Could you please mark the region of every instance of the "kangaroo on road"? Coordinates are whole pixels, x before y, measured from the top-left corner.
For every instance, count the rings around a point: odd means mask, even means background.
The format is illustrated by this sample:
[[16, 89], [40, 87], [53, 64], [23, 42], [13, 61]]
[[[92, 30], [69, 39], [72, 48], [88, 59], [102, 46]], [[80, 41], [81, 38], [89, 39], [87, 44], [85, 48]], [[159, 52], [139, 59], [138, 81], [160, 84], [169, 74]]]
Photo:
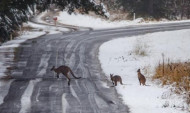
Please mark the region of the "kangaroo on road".
[[144, 75], [142, 73], [141, 75], [140, 69], [137, 70], [138, 76], [138, 77], [140, 85], [141, 85], [141, 83], [146, 86], [145, 81], [146, 83], [146, 79]]
[[121, 85], [123, 85], [121, 77], [118, 75], [113, 76], [113, 74], [110, 74], [110, 78], [114, 86], [114, 83], [116, 87], [117, 86], [117, 82], [120, 82]]
[[79, 79], [82, 77], [76, 77], [72, 71], [68, 66], [63, 66], [65, 65], [61, 66], [57, 68], [56, 69], [54, 65], [51, 70], [52, 71], [53, 71], [57, 73], [57, 78], [59, 78], [59, 74], [62, 73], [65, 77], [66, 75], [66, 77], [69, 81], [68, 80], [68, 85], [70, 85], [70, 82], [69, 71], [75, 79]]

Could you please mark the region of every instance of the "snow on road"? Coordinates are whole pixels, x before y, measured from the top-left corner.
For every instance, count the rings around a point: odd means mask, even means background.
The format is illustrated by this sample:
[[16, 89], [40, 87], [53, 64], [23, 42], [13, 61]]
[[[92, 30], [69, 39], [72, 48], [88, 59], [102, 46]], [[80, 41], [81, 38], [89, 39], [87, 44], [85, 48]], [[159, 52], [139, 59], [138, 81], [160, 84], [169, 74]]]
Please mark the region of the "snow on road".
[[[14, 54], [15, 48], [19, 47], [21, 43], [22, 43], [29, 39], [41, 37], [40, 36], [47, 34], [45, 33], [52, 34], [63, 32], [67, 32], [69, 31], [67, 28], [55, 27], [43, 25], [36, 24], [31, 22], [27, 22], [29, 23], [25, 23], [24, 26], [29, 26], [34, 28], [36, 30], [34, 31], [22, 31], [20, 36], [16, 37], [15, 39], [2, 44], [0, 47], [0, 68], [0, 78], [7, 75], [4, 73], [7, 71], [7, 67], [11, 67], [8, 65], [3, 65], [7, 62], [13, 61], [14, 57]], [[11, 83], [14, 80], [8, 81], [6, 81], [0, 80], [0, 104], [4, 103], [3, 102], [3, 100], [7, 94]], [[26, 111], [29, 108], [30, 104], [30, 99], [26, 97], [29, 97], [31, 93], [31, 92], [27, 94], [25, 92], [24, 94], [21, 101], [22, 105], [21, 113]], [[36, 82], [37, 81], [30, 81], [29, 85], [26, 91], [28, 92], [29, 88], [31, 90]], [[44, 69], [39, 72], [41, 72], [40, 75], [44, 70]], [[9, 54], [9, 57], [7, 57], [7, 54]], [[25, 103], [27, 104], [24, 104]]]
[[3, 102], [4, 97], [6, 96], [9, 90], [10, 86], [11, 82], [12, 84], [12, 79], [11, 81], [6, 82], [8, 81], [0, 81], [0, 104], [4, 103]]
[[68, 105], [68, 103], [66, 99], [66, 95], [65, 92], [62, 96], [62, 113], [66, 113], [66, 109]]
[[35, 80], [31, 80], [29, 83], [29, 84], [24, 93], [22, 96], [21, 101], [21, 109], [19, 113], [26, 113], [30, 112], [31, 108], [31, 98], [33, 91], [34, 88], [37, 83], [41, 81], [41, 79], [37, 79]]
[[[14, 54], [15, 48], [19, 47], [19, 45], [28, 39], [35, 38], [39, 37], [45, 34], [45, 32], [39, 32], [35, 31], [37, 32], [26, 32], [22, 35], [16, 38], [15, 40], [9, 41], [5, 43], [1, 46], [0, 47], [1, 54], [0, 57], [1, 61], [0, 59], [0, 68], [1, 66], [0, 73], [0, 78], [6, 75], [5, 73], [7, 70], [6, 68], [11, 66], [7, 65], [4, 65], [6, 62], [13, 61], [14, 57]], [[10, 84], [11, 84], [13, 80], [9, 81], [6, 81], [0, 80], [0, 104], [4, 103], [3, 102], [3, 100], [7, 94], [9, 90]], [[6, 55], [6, 52], [10, 52], [11, 56], [10, 54], [8, 58]]]
[[[134, 37], [128, 37], [121, 39], [114, 40], [104, 43], [100, 48], [100, 56], [99, 56], [104, 72], [108, 75], [108, 79], [110, 73], [118, 74], [122, 76], [123, 82], [128, 85], [121, 86], [120, 83], [116, 88], [119, 93], [123, 99], [125, 104], [129, 105], [130, 109], [132, 113], [187, 113], [181, 110], [181, 108], [187, 109], [188, 106], [185, 103], [182, 96], [178, 95], [171, 94], [170, 89], [169, 91], [170, 86], [166, 87], [161, 87], [158, 83], [158, 85], [151, 81], [151, 77], [154, 72], [154, 68], [161, 58], [161, 54], [164, 53], [166, 57], [170, 58], [174, 61], [180, 60], [181, 61], [186, 61], [190, 59], [189, 48], [188, 42], [190, 42], [190, 30], [179, 30], [181, 31], [167, 32], [163, 32], [150, 34]], [[148, 24], [146, 23], [139, 23], [142, 19], [138, 19], [133, 21], [120, 21], [112, 22], [84, 15], [79, 14], [75, 15], [74, 14], [70, 15], [65, 12], [61, 12], [57, 19], [61, 23], [68, 24], [78, 26], [91, 27], [95, 29], [126, 26], [131, 25]], [[68, 31], [67, 29], [56, 27], [51, 27], [35, 24], [30, 22], [26, 25], [39, 29], [42, 29], [42, 31], [28, 32], [23, 33], [23, 35], [18, 37], [14, 40], [4, 43], [0, 48], [0, 52], [5, 50], [14, 51], [14, 48], [19, 46], [23, 42], [28, 39], [41, 36], [45, 34], [45, 32], [50, 32], [50, 34], [57, 33], [64, 31]], [[145, 75], [148, 79], [146, 83], [152, 85], [148, 87], [139, 86], [137, 75], [136, 71], [138, 68], [145, 69], [149, 72]], [[12, 81], [6, 83], [0, 80], [0, 104], [2, 103]], [[0, 73], [0, 77], [4, 75], [5, 70], [6, 72], [6, 66], [3, 65], [7, 59], [1, 53], [0, 58], [0, 66], [1, 68]], [[139, 47], [138, 46], [147, 51], [147, 56], [142, 57], [134, 54], [134, 49]], [[67, 94], [63, 94], [62, 98], [63, 104], [63, 113], [66, 112], [66, 107], [68, 103], [65, 98]], [[30, 104], [30, 100], [26, 100], [28, 102], [27, 105], [22, 104], [23, 107], [20, 112], [27, 110]], [[37, 81], [30, 81], [29, 86], [26, 88], [31, 90]], [[22, 103], [25, 101], [25, 97], [31, 95], [25, 93], [22, 98]], [[42, 23], [45, 23], [40, 20], [44, 13], [39, 16], [37, 20]], [[142, 70], [142, 73], [145, 73], [145, 70]], [[163, 22], [155, 22], [158, 23], [165, 23]]]
[[[122, 77], [123, 81], [126, 85], [121, 85], [119, 84], [116, 88], [118, 92], [121, 96], [124, 101], [124, 103], [128, 105], [132, 113], [187, 113], [188, 106], [183, 98], [183, 95], [174, 94], [169, 90], [173, 87], [169, 86], [163, 87], [155, 81], [151, 81], [151, 78], [154, 73], [155, 66], [157, 66], [160, 60], [162, 62], [162, 54], [164, 54], [166, 58], [170, 58], [171, 61], [190, 61], [190, 48], [189, 44], [190, 40], [189, 35], [190, 37], [190, 30], [180, 30], [178, 31], [161, 32], [155, 33], [147, 34], [139, 36], [127, 37], [119, 39], [112, 40], [108, 42], [106, 42], [100, 47], [99, 52], [99, 57], [103, 71], [104, 71], [109, 79], [109, 73], [113, 73]], [[143, 74], [147, 77], [147, 84], [151, 86], [140, 86], [138, 81], [137, 74], [137, 69], [141, 69]], [[136, 48], [147, 53], [141, 56], [135, 53]], [[185, 109], [185, 111], [182, 110]]]
[[[0, 77], [5, 76], [4, 71], [5, 73], [6, 69], [8, 66], [7, 67], [3, 65], [7, 62], [7, 58], [6, 56], [5, 58], [5, 53], [8, 52], [12, 53], [12, 58], [11, 56], [8, 60], [11, 61], [12, 61], [14, 57], [14, 53], [13, 55], [15, 48], [19, 47], [21, 43], [25, 42], [27, 40], [32, 38], [36, 38], [41, 36], [45, 34], [45, 32], [39, 32], [35, 31], [37, 32], [26, 32], [22, 35], [18, 37], [14, 40], [12, 40], [2, 44], [2, 46], [0, 46], [1, 55], [0, 60], [1, 58], [0, 65], [1, 69], [0, 70], [1, 74], [0, 72]], [[0, 85], [1, 87], [1, 83], [0, 81]]]

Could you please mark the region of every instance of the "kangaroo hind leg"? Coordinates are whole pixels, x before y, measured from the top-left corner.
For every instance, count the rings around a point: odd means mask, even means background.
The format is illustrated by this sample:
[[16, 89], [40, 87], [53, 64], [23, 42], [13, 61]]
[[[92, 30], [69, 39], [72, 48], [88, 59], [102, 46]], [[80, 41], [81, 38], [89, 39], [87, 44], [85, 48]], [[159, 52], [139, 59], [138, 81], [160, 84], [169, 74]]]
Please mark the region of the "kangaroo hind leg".
[[117, 86], [117, 81], [115, 81], [115, 86]]
[[57, 78], [59, 78], [59, 73], [57, 73]]
[[66, 76], [67, 80], [68, 78], [68, 84], [70, 87], [70, 82], [71, 80], [68, 75], [67, 73]]

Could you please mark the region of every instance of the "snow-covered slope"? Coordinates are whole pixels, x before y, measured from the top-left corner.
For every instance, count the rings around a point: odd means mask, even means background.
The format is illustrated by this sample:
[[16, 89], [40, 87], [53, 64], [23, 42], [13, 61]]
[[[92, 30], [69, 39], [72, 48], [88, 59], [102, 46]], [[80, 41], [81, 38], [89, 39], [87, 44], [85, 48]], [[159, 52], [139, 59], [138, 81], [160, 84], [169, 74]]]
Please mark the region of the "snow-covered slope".
[[96, 29], [112, 28], [119, 27], [127, 26], [132, 25], [137, 25], [152, 24], [169, 23], [187, 22], [190, 22], [190, 20], [176, 21], [163, 21], [145, 22], [142, 18], [138, 18], [135, 20], [131, 20], [115, 21], [113, 22], [104, 20], [99, 18], [97, 18], [90, 16], [83, 14], [85, 15], [80, 14], [76, 14], [72, 13], [71, 15], [64, 11], [63, 12], [59, 12], [58, 21], [59, 22], [65, 24], [78, 26], [89, 27]]
[[[178, 95], [174, 94], [169, 90], [173, 87], [168, 86], [164, 87], [151, 81], [151, 78], [154, 73], [155, 66], [157, 66], [160, 60], [162, 62], [162, 54], [164, 54], [165, 58], [170, 58], [171, 61], [190, 61], [190, 45], [189, 47], [190, 39], [190, 30], [181, 30], [177, 31], [162, 32], [149, 34], [139, 36], [127, 37], [119, 39], [112, 40], [103, 44], [100, 48], [99, 57], [103, 71], [104, 71], [109, 79], [109, 74], [113, 73], [122, 77], [123, 81], [126, 85], [121, 85], [119, 84], [116, 88], [119, 94], [121, 94], [125, 104], [129, 105], [131, 113], [187, 113], [187, 111], [183, 111], [183, 108], [187, 110], [189, 106], [188, 106], [183, 98], [183, 95]], [[140, 86], [137, 76], [137, 69], [140, 68], [145, 75], [147, 79], [147, 84], [151, 86]], [[146, 52], [142, 55], [135, 54], [135, 51], [138, 49]]]

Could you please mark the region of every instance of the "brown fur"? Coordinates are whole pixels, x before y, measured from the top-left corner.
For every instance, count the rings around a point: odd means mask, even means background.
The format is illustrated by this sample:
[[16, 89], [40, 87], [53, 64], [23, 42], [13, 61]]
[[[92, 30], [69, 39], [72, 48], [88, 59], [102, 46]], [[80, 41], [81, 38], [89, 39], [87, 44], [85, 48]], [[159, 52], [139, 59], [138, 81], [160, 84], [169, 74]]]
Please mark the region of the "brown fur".
[[114, 83], [116, 87], [117, 86], [117, 82], [120, 82], [121, 85], [123, 85], [121, 77], [118, 75], [113, 76], [113, 74], [110, 74], [110, 78], [114, 86]]
[[142, 85], [140, 84], [147, 85], [145, 84], [146, 80], [145, 76], [142, 74], [141, 75], [140, 69], [137, 70], [138, 76], [138, 77], [140, 85]]
[[68, 66], [63, 66], [65, 65], [61, 66], [57, 68], [56, 69], [54, 65], [51, 70], [52, 71], [53, 71], [57, 73], [57, 78], [59, 78], [59, 74], [61, 73], [66, 76], [66, 77], [69, 81], [68, 80], [68, 85], [70, 85], [70, 82], [69, 71], [75, 79], [79, 79], [82, 77], [76, 77], [72, 71]]

